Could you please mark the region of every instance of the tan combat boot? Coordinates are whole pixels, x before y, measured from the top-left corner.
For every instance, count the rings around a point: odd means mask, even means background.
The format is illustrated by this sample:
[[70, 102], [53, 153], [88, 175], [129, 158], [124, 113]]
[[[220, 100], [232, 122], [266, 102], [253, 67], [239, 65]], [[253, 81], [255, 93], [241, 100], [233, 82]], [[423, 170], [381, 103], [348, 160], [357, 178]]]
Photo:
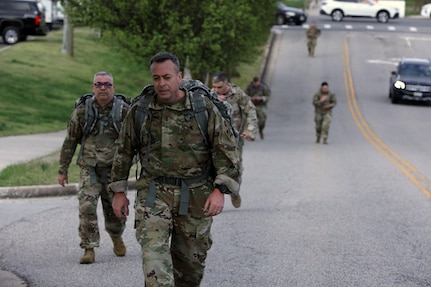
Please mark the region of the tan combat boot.
[[316, 143], [320, 143], [320, 137], [317, 137], [316, 142]]
[[326, 137], [323, 141], [323, 144], [328, 144]]
[[263, 129], [260, 129], [259, 132], [260, 137], [263, 141], [264, 137]]
[[126, 252], [126, 247], [123, 241], [121, 236], [117, 237], [115, 237], [111, 236], [112, 241], [114, 245], [113, 251], [116, 256], [125, 256]]
[[84, 254], [80, 259], [80, 264], [91, 264], [95, 262], [95, 256], [94, 249], [92, 248], [87, 248], [89, 249], [85, 249], [85, 253]]
[[232, 204], [235, 208], [239, 208], [241, 205], [241, 198], [239, 194], [237, 195], [231, 194], [231, 200]]

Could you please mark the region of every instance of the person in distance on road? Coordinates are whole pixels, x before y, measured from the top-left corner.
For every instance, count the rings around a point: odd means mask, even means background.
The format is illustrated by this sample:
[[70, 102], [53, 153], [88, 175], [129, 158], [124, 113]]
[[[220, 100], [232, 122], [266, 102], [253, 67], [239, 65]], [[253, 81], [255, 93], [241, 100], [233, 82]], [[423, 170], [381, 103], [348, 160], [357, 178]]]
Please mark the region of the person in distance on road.
[[315, 125], [316, 139], [316, 143], [320, 143], [320, 139], [322, 138], [324, 144], [327, 144], [328, 134], [332, 117], [332, 110], [337, 103], [336, 98], [334, 93], [330, 92], [328, 82], [323, 82], [318, 92], [317, 91], [313, 97], [313, 101], [312, 102], [315, 108]]
[[245, 93], [250, 97], [252, 102], [255, 106], [258, 120], [258, 126], [260, 138], [263, 140], [264, 138], [264, 129], [266, 124], [267, 114], [267, 104], [270, 99], [271, 91], [267, 84], [261, 81], [259, 77], [254, 77], [247, 87]]
[[321, 34], [321, 30], [316, 27], [316, 25], [315, 21], [313, 21], [310, 23], [310, 27], [306, 30], [307, 42], [308, 54], [310, 57], [314, 57], [315, 49], [315, 48], [317, 44], [317, 39], [320, 35]]

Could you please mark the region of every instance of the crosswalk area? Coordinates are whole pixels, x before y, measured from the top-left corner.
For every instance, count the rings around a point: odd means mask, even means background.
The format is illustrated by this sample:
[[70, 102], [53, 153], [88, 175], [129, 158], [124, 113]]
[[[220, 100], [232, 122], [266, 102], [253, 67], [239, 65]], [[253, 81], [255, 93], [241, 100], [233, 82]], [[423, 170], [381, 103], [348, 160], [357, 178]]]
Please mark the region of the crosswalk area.
[[[336, 25], [330, 24], [321, 24], [317, 23], [318, 27], [323, 30], [332, 30], [363, 31], [367, 31], [390, 32], [401, 32], [406, 33], [404, 32], [419, 33], [431, 33], [431, 25], [428, 27], [421, 27], [398, 25], [400, 26], [388, 25], [374, 25], [362, 23], [348, 24], [337, 23]], [[310, 24], [304, 24], [301, 26], [296, 26], [286, 25], [274, 26], [278, 29], [286, 30], [287, 29], [295, 29], [293, 30], [302, 29], [308, 29]]]

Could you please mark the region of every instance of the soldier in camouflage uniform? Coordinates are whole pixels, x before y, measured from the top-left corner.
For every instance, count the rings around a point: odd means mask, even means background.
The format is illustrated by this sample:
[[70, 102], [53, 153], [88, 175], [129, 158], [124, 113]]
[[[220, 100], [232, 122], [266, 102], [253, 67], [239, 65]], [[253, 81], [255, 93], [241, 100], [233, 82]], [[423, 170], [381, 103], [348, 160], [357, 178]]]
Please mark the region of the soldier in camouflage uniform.
[[271, 91], [268, 86], [264, 83], [260, 81], [259, 77], [254, 77], [252, 82], [248, 85], [245, 91], [247, 95], [251, 97], [251, 100], [255, 106], [258, 120], [259, 135], [262, 140], [264, 139], [264, 135], [263, 131], [265, 127], [266, 123], [267, 115], [267, 104], [269, 100], [271, 95]]
[[332, 109], [337, 103], [336, 99], [335, 94], [329, 91], [329, 87], [327, 82], [323, 82], [320, 89], [313, 97], [313, 104], [315, 108], [315, 123], [316, 139], [316, 143], [320, 143], [320, 139], [323, 138], [323, 143], [327, 145], [328, 134], [332, 117]]
[[[224, 195], [239, 191], [239, 154], [236, 147], [235, 135], [212, 101], [203, 97], [208, 118], [207, 122], [209, 145], [205, 141], [195, 117], [189, 117], [192, 113], [190, 92], [180, 87], [182, 75], [178, 58], [170, 53], [163, 52], [155, 55], [150, 62], [150, 68], [154, 89], [150, 91], [152, 97], [148, 105], [148, 115], [143, 124], [136, 127], [136, 114], [140, 113], [139, 104], [133, 105], [123, 124], [113, 165], [110, 189], [115, 192], [113, 206], [115, 214], [124, 220], [129, 213], [128, 200], [126, 195], [128, 174], [136, 150], [141, 160], [142, 166], [141, 174], [136, 183], [135, 218], [136, 237], [141, 247], [145, 287], [192, 287], [199, 286], [203, 276], [207, 252], [212, 244], [210, 231], [214, 216], [222, 212], [224, 205]], [[144, 88], [143, 93], [147, 95]]]
[[[232, 116], [235, 128], [236, 128], [240, 135], [238, 142], [238, 147], [241, 157], [240, 156], [241, 166], [241, 173], [243, 172], [242, 159], [242, 151], [245, 139], [249, 141], [254, 141], [257, 128], [257, 120], [256, 109], [249, 96], [235, 84], [229, 83], [227, 75], [223, 72], [218, 72], [213, 75], [212, 82], [212, 87], [214, 91], [220, 99], [225, 100], [232, 106]], [[234, 207], [238, 209], [241, 205], [241, 198], [239, 194], [231, 194], [231, 200]]]
[[[99, 246], [100, 238], [97, 214], [97, 206], [99, 197], [101, 197], [105, 222], [105, 227], [114, 244], [114, 253], [118, 256], [125, 256], [126, 248], [121, 237], [125, 227], [125, 222], [116, 217], [112, 208], [113, 194], [107, 190], [107, 186], [110, 181], [110, 172], [116, 147], [115, 142], [118, 136], [118, 132], [114, 127], [111, 114], [114, 104], [114, 95], [115, 87], [113, 83], [113, 76], [107, 72], [97, 72], [94, 77], [92, 88], [94, 95], [92, 105], [99, 116], [95, 123], [95, 127], [88, 135], [84, 135], [84, 128], [86, 124], [86, 112], [85, 103], [78, 105], [73, 112], [68, 124], [67, 135], [62, 146], [58, 174], [58, 183], [63, 186], [68, 182], [68, 169], [78, 144], [80, 144], [81, 148], [77, 163], [80, 167], [80, 176], [78, 197], [79, 203], [79, 235], [81, 239], [80, 247], [86, 250], [80, 260], [80, 264], [92, 264], [95, 260], [94, 248]], [[128, 106], [125, 102], [121, 107], [121, 117], [124, 118], [128, 110]]]
[[317, 39], [320, 35], [321, 34], [321, 30], [316, 27], [316, 23], [313, 21], [312, 21], [309, 28], [306, 30], [307, 42], [308, 54], [310, 57], [314, 57], [315, 48], [317, 44]]

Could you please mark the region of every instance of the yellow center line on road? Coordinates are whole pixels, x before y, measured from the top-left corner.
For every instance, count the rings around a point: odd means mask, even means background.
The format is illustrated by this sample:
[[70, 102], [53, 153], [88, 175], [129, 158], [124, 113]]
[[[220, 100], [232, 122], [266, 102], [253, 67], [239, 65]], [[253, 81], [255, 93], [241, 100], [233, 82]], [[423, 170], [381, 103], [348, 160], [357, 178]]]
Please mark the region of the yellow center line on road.
[[368, 141], [381, 153], [390, 161], [414, 184], [429, 198], [431, 199], [431, 181], [427, 178], [424, 175], [408, 162], [396, 153], [385, 144], [382, 141], [373, 131], [363, 117], [357, 104], [354, 87], [350, 64], [348, 40], [348, 36], [344, 37], [342, 58], [343, 66], [343, 74], [348, 106], [353, 119], [361, 132]]

